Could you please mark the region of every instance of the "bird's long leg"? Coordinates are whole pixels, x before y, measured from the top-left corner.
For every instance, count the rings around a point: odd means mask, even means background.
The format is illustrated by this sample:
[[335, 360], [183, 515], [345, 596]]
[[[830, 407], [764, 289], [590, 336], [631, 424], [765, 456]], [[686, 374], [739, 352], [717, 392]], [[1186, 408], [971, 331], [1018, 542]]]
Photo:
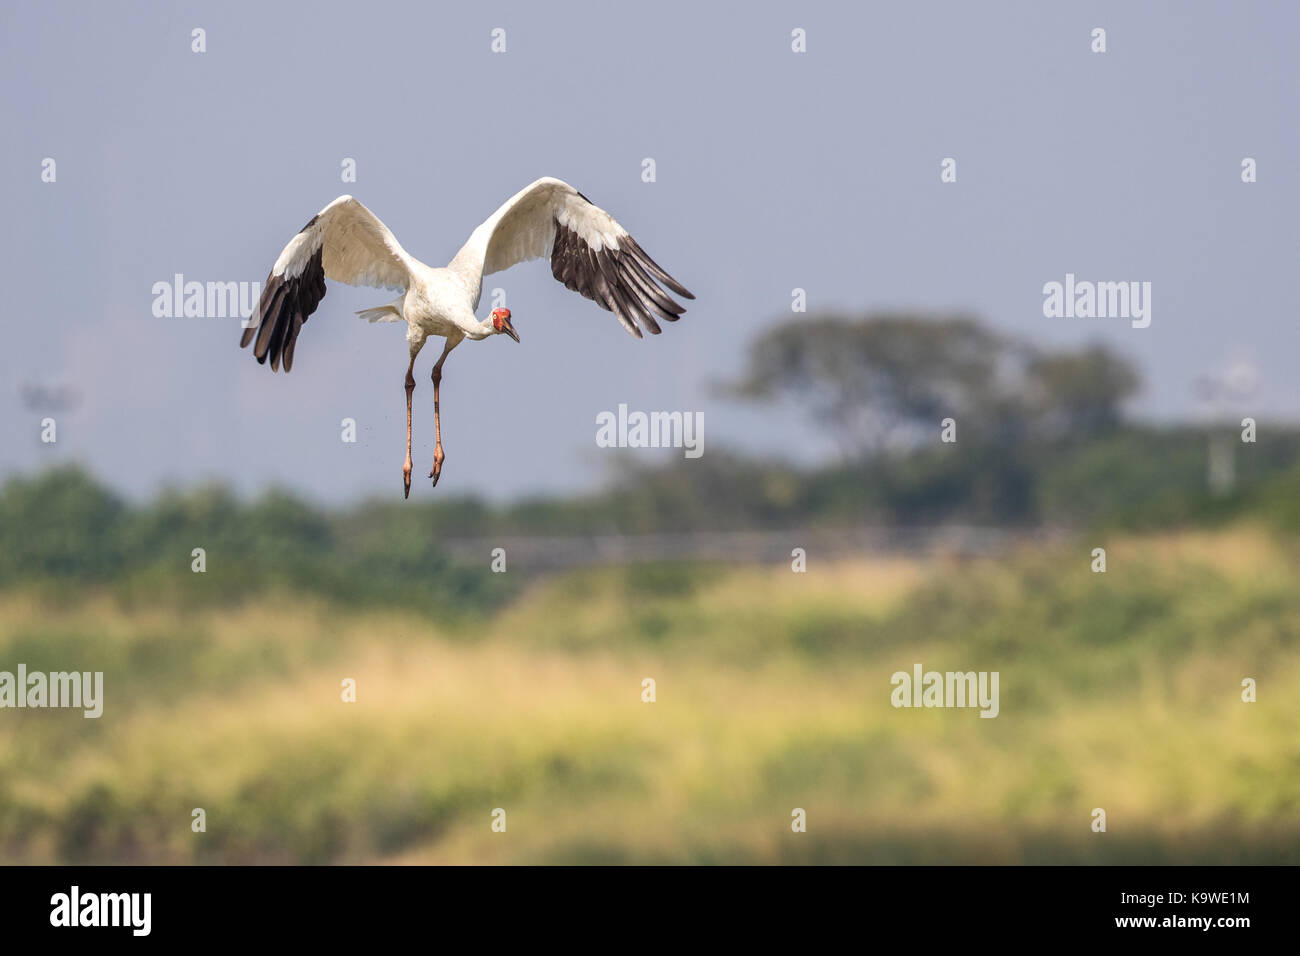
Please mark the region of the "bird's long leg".
[[405, 379], [406, 407], [406, 456], [403, 468], [404, 498], [409, 498], [409, 493], [413, 466], [412, 457], [412, 398], [415, 385], [413, 371], [416, 355], [412, 353]]
[[434, 389], [435, 423], [435, 447], [434, 462], [429, 477], [433, 478], [433, 486], [436, 487], [445, 457], [440, 436], [440, 384], [442, 376], [442, 367], [446, 358], [456, 343], [448, 341], [440, 357], [433, 367], [432, 378]]

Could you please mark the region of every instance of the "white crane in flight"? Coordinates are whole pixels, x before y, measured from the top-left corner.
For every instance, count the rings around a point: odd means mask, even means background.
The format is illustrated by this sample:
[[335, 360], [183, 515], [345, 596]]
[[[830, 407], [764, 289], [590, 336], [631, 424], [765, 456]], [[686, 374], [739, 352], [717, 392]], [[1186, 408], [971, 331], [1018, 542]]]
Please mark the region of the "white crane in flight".
[[641, 327], [656, 335], [661, 331], [657, 318], [675, 322], [685, 311], [660, 285], [690, 300], [695, 297], [647, 255], [620, 224], [566, 182], [542, 177], [509, 199], [478, 227], [445, 269], [429, 267], [407, 253], [384, 224], [360, 202], [344, 194], [326, 206], [286, 245], [273, 266], [240, 344], [252, 345], [257, 361], [290, 371], [300, 330], [326, 293], [326, 279], [399, 291], [401, 295], [391, 303], [356, 313], [372, 322], [406, 321], [410, 360], [406, 373], [406, 457], [403, 468], [404, 495], [409, 497], [411, 473], [411, 415], [415, 359], [430, 335], [443, 336], [446, 344], [432, 371], [435, 415], [435, 453], [430, 475], [436, 487], [445, 457], [441, 442], [439, 392], [443, 365], [449, 353], [465, 339], [480, 340], [503, 334], [519, 342], [509, 309], [494, 309], [482, 322], [475, 317], [484, 277], [522, 262], [547, 256], [555, 279], [614, 314], [629, 333], [640, 339]]

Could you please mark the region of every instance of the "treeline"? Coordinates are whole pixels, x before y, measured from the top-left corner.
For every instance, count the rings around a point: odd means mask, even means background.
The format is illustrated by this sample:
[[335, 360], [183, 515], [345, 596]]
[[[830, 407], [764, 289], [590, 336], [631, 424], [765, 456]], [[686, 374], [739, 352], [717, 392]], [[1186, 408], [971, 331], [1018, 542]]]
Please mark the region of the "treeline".
[[514, 582], [481, 568], [454, 564], [442, 550], [428, 511], [407, 513], [399, 520], [387, 506], [373, 505], [341, 512], [324, 511], [278, 489], [244, 502], [223, 486], [206, 486], [182, 492], [166, 491], [145, 506], [133, 506], [80, 469], [64, 467], [32, 477], [10, 479], [0, 492], [0, 586], [27, 583], [68, 594], [89, 586], [109, 586], [125, 600], [231, 603], [270, 592], [310, 592], [358, 606], [404, 607], [447, 615], [471, 614], [488, 609], [509, 595]]
[[[566, 498], [532, 499], [494, 507], [476, 499], [439, 497], [434, 502], [374, 501], [339, 510], [323, 510], [278, 489], [244, 501], [222, 485], [164, 492], [145, 505], [132, 505], [76, 467], [10, 480], [0, 491], [0, 584], [35, 580], [55, 587], [108, 583], [125, 595], [229, 601], [274, 590], [318, 592], [357, 605], [407, 606], [448, 613], [477, 613], [508, 598], [522, 575], [491, 574], [488, 553], [473, 568], [454, 563], [442, 545], [450, 538], [780, 529], [827, 526], [963, 523], [1008, 527], [1109, 525], [1135, 530], [1256, 516], [1280, 530], [1300, 532], [1300, 430], [1263, 422], [1256, 443], [1240, 443], [1230, 421], [1220, 426], [1235, 461], [1235, 484], [1230, 493], [1210, 494], [1207, 478], [1209, 436], [1204, 428], [1140, 426], [1126, 421], [1123, 405], [1138, 390], [1138, 375], [1124, 360], [1101, 348], [1049, 353], [966, 320], [899, 316], [849, 318], [832, 316], [807, 320], [795, 335], [786, 324], [754, 341], [743, 377], [722, 389], [742, 401], [794, 400], [806, 406], [815, 425], [831, 429], [844, 452], [839, 460], [811, 468], [730, 453], [713, 444], [705, 456], [650, 468], [627, 458], [605, 490]], [[940, 441], [942, 420], [953, 419], [957, 441]], [[205, 572], [194, 573], [195, 549], [202, 549]]]
[[[584, 499], [538, 503], [505, 509], [486, 519], [501, 529], [537, 532], [646, 532], [681, 529], [736, 530], [841, 525], [924, 525], [950, 523], [1020, 527], [1052, 526], [1065, 528], [1118, 527], [1139, 530], [1214, 522], [1257, 515], [1282, 530], [1300, 530], [1300, 429], [1267, 430], [1256, 444], [1235, 444], [1235, 486], [1228, 494], [1212, 494], [1207, 481], [1208, 436], [1204, 428], [1123, 426], [1081, 441], [1059, 438], [1010, 447], [963, 438], [948, 446], [939, 442], [937, 425], [931, 445], [808, 469], [714, 450], [695, 461], [678, 460], [661, 469], [629, 469], [609, 490]], [[1225, 425], [1218, 434], [1236, 437]]]
[[[1300, 431], [1275, 432], [1237, 448], [1235, 491], [1224, 496], [1209, 493], [1206, 478], [1207, 436], [1201, 430], [1124, 427], [1082, 443], [1055, 441], [1008, 451], [989, 444], [940, 444], [906, 453], [807, 469], [720, 452], [655, 468], [627, 466], [605, 491], [571, 498], [530, 500], [494, 507], [475, 499], [446, 498], [432, 503], [371, 501], [339, 510], [322, 509], [277, 489], [245, 501], [221, 485], [166, 491], [145, 505], [132, 505], [76, 467], [8, 480], [0, 491], [0, 582], [41, 581], [81, 585], [112, 583], [128, 595], [176, 592], [186, 600], [231, 600], [276, 589], [303, 590], [363, 603], [472, 612], [489, 608], [510, 595], [517, 576], [491, 574], [486, 551], [481, 565], [467, 567], [451, 561], [441, 544], [448, 539], [540, 535], [629, 534], [866, 525], [963, 523], [1001, 526], [1118, 527], [1134, 530], [1217, 522], [1252, 515], [1283, 531], [1300, 531]], [[204, 573], [194, 573], [195, 549], [202, 549]]]
[[[990, 328], [969, 317], [887, 313], [859, 317], [831, 313], [776, 325], [750, 342], [745, 367], [736, 381], [721, 384], [721, 393], [752, 404], [784, 401], [806, 411], [810, 427], [824, 431], [842, 449], [842, 463], [790, 481], [762, 463], [753, 463], [752, 488], [775, 488], [799, 501], [795, 511], [847, 520], [897, 522], [967, 521], [1005, 525], [1122, 523], [1132, 528], [1215, 519], [1248, 508], [1270, 508], [1276, 521], [1286, 523], [1283, 491], [1267, 506], [1256, 498], [1271, 495], [1268, 484], [1300, 461], [1300, 430], [1268, 422], [1257, 442], [1240, 442], [1232, 420], [1215, 425], [1221, 455], [1230, 455], [1237, 480], [1217, 495], [1208, 494], [1209, 434], [1205, 428], [1135, 426], [1126, 413], [1141, 389], [1140, 373], [1128, 359], [1100, 345], [1054, 350]], [[744, 494], [744, 481], [726, 475], [711, 500], [725, 510], [732, 495]]]

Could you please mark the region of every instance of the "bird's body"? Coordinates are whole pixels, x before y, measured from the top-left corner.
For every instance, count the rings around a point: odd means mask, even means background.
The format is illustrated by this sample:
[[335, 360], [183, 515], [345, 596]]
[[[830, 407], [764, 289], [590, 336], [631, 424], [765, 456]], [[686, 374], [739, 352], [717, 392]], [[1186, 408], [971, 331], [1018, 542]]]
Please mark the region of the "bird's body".
[[408, 327], [407, 340], [417, 352], [429, 336], [437, 336], [462, 340], [468, 338], [479, 340], [492, 333], [490, 321], [486, 330], [475, 315], [479, 293], [471, 288], [462, 278], [445, 267], [431, 268], [421, 263], [413, 276], [412, 284], [393, 305], [392, 321], [405, 321]]
[[372, 322], [405, 321], [410, 358], [405, 381], [407, 397], [407, 458], [404, 467], [404, 489], [409, 496], [411, 403], [414, 361], [430, 335], [445, 338], [444, 350], [434, 367], [436, 449], [432, 477], [436, 486], [443, 458], [440, 436], [439, 388], [445, 357], [462, 342], [505, 333], [518, 342], [508, 309], [494, 309], [486, 320], [476, 318], [484, 277], [526, 260], [550, 257], [554, 277], [614, 314], [627, 331], [640, 339], [642, 327], [654, 334], [661, 332], [657, 319], [675, 321], [685, 310], [660, 289], [660, 284], [687, 298], [695, 298], [654, 262], [613, 218], [560, 179], [541, 178], [516, 194], [478, 227], [446, 268], [432, 268], [409, 255], [377, 217], [351, 196], [341, 196], [322, 209], [285, 247], [272, 269], [240, 345], [252, 345], [259, 364], [270, 359], [273, 370], [292, 369], [298, 334], [325, 294], [327, 279], [400, 291], [395, 301], [357, 313]]

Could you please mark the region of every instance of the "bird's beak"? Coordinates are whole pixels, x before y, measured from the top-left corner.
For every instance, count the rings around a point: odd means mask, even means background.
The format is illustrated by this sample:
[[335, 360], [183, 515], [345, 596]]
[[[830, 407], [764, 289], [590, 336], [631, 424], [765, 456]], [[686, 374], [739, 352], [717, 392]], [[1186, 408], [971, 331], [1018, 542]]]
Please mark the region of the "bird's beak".
[[518, 343], [520, 340], [519, 336], [509, 319], [502, 319], [502, 331]]

